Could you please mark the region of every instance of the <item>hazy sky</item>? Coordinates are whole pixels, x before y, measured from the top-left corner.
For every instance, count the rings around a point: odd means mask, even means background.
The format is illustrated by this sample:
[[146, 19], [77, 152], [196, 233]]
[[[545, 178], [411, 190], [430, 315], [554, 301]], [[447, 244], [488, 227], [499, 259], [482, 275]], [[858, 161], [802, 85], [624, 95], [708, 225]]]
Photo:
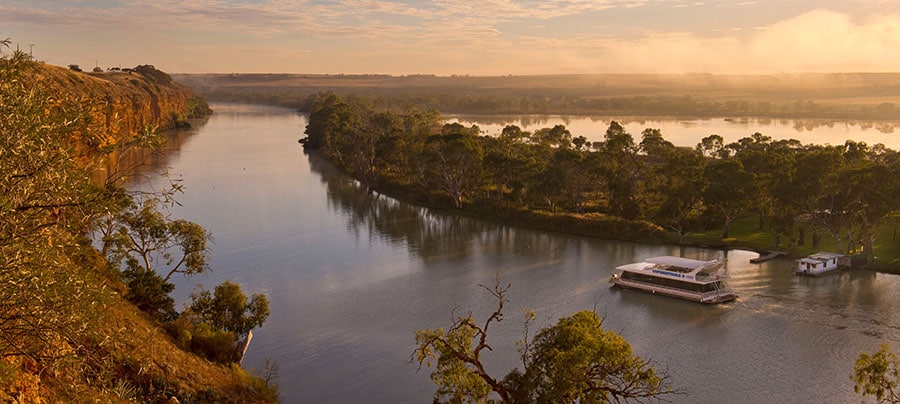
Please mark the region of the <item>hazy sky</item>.
[[257, 72], [505, 75], [555, 73], [674, 73], [681, 72], [748, 73], [862, 71], [900, 71], [900, 0], [730, 0], [716, 1], [648, 0], [372, 0], [350, 1], [295, 0], [281, 1], [249, 0], [0, 0], [0, 38], [7, 37], [38, 59], [57, 65], [78, 64], [86, 68], [151, 64], [167, 72]]

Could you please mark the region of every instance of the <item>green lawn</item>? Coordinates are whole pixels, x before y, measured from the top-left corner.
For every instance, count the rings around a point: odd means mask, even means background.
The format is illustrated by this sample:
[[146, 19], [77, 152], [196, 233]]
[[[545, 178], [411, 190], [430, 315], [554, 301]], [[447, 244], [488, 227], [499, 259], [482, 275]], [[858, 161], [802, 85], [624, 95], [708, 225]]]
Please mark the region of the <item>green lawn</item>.
[[[759, 229], [759, 223], [758, 216], [754, 215], [734, 221], [731, 226], [728, 239], [722, 239], [722, 228], [717, 228], [691, 234], [686, 240], [687, 243], [726, 247], [741, 247], [761, 251], [777, 250], [787, 252], [788, 237], [782, 237], [781, 246], [776, 248], [774, 244], [774, 234], [768, 229]], [[888, 272], [895, 272], [900, 273], [900, 217], [895, 216], [886, 220], [880, 228], [874, 247], [876, 259], [876, 269]], [[823, 234], [818, 247], [814, 249], [811, 245], [812, 235], [807, 231], [805, 245], [798, 247], [795, 256], [804, 256], [820, 251], [837, 252], [838, 248], [836, 241], [832, 237]]]

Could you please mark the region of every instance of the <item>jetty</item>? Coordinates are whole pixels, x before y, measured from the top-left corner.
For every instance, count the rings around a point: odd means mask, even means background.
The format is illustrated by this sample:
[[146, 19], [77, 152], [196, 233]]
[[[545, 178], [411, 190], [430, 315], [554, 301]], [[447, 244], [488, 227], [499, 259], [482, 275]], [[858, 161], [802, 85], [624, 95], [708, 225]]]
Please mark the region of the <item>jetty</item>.
[[787, 253], [782, 251], [771, 251], [764, 255], [761, 255], [756, 258], [750, 259], [750, 263], [760, 263], [771, 260], [778, 257], [787, 255]]

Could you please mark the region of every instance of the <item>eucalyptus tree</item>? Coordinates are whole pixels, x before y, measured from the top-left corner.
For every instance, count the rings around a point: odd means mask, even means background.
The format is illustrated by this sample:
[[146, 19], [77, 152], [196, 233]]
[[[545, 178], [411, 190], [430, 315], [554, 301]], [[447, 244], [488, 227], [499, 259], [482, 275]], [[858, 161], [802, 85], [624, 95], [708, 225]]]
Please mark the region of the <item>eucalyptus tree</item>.
[[701, 215], [702, 201], [701, 194], [705, 185], [704, 171], [707, 161], [704, 157], [692, 151], [680, 149], [674, 149], [665, 155], [665, 162], [655, 169], [655, 187], [651, 190], [655, 195], [655, 203], [651, 204], [652, 217], [654, 222], [676, 233], [681, 243], [691, 232], [698, 230], [701, 226]]
[[215, 287], [211, 294], [207, 289], [192, 294], [190, 310], [208, 324], [216, 329], [232, 332], [241, 337], [246, 337], [252, 329], [261, 326], [270, 314], [269, 303], [266, 295], [254, 294], [248, 299], [237, 283], [226, 281]]
[[614, 215], [628, 219], [634, 219], [640, 216], [641, 212], [637, 200], [642, 164], [637, 155], [639, 149], [631, 135], [617, 121], [612, 121], [605, 134], [604, 139], [598, 150], [602, 157], [600, 161], [602, 166], [601, 170], [605, 185], [610, 213]]
[[710, 134], [712, 135], [702, 138], [696, 147], [696, 151], [701, 155], [708, 158], [716, 158], [727, 157], [727, 150], [723, 148], [725, 147], [724, 140], [720, 135], [714, 134]]
[[642, 131], [642, 140], [638, 146], [639, 150], [648, 156], [655, 157], [663, 157], [667, 154], [672, 152], [675, 148], [674, 144], [667, 140], [665, 140], [660, 129], [647, 128]]
[[582, 213], [588, 196], [595, 188], [596, 181], [591, 178], [586, 162], [584, 153], [571, 148], [560, 148], [553, 151], [552, 158], [541, 175], [538, 187], [548, 201], [555, 201], [578, 213]]
[[152, 196], [140, 201], [131, 200], [124, 209], [103, 219], [102, 249], [110, 265], [117, 269], [122, 268], [122, 276], [129, 289], [127, 298], [142, 310], [164, 320], [175, 318], [174, 299], [169, 296], [175, 287], [169, 281], [175, 273], [190, 276], [208, 271], [208, 254], [207, 243], [211, 235], [198, 224], [182, 219], [172, 219], [160, 209], [160, 200]]
[[531, 134], [530, 138], [533, 143], [539, 144], [553, 148], [570, 148], [572, 145], [572, 133], [563, 125], [556, 125], [552, 128], [543, 128], [538, 130]]
[[490, 373], [487, 359], [484, 355], [492, 350], [488, 337], [491, 330], [504, 319], [505, 294], [509, 286], [501, 287], [499, 282], [492, 288], [485, 287], [497, 300], [497, 307], [483, 322], [477, 321], [471, 312], [456, 318], [448, 329], [436, 328], [416, 331], [417, 347], [411, 357], [420, 366], [434, 367], [430, 377], [437, 386], [433, 402], [480, 402], [493, 401], [496, 396], [502, 403], [600, 403], [650, 399], [658, 399], [665, 395], [681, 393], [672, 389], [668, 374], [657, 372], [648, 361], [634, 354], [628, 342], [617, 333], [602, 329], [602, 319], [594, 312], [582, 311], [561, 319], [554, 325], [543, 328], [531, 339], [528, 328], [535, 318], [533, 313], [526, 311], [525, 339], [519, 344], [523, 370], [515, 369], [503, 377]]
[[752, 206], [756, 190], [754, 186], [753, 175], [744, 170], [742, 163], [738, 160], [728, 159], [711, 162], [705, 168], [703, 176], [705, 181], [705, 185], [702, 194], [704, 206], [708, 212], [720, 218], [723, 224], [723, 239], [728, 238], [731, 223], [746, 213]]
[[379, 148], [379, 152], [386, 165], [382, 172], [396, 182], [407, 183], [413, 183], [419, 171], [417, 164], [419, 160], [415, 157], [423, 152], [425, 142], [427, 138], [438, 131], [442, 125], [440, 114], [437, 110], [427, 110], [423, 111], [415, 108], [411, 108], [405, 112], [401, 118], [401, 126], [402, 130], [383, 140]]
[[480, 188], [482, 184], [483, 174], [483, 149], [477, 137], [477, 127], [466, 128], [458, 124], [448, 124], [443, 127], [442, 134], [430, 136], [426, 141], [422, 156], [423, 183], [427, 186], [445, 192], [450, 196], [454, 207], [458, 208], [462, 207], [464, 197]]
[[350, 133], [354, 133], [359, 124], [359, 114], [341, 97], [332, 93], [321, 93], [316, 96], [310, 113], [309, 122], [305, 130], [307, 137], [303, 139], [304, 147], [311, 149], [324, 148], [326, 152], [333, 151], [332, 144], [336, 137], [345, 136]]
[[807, 230], [812, 231], [812, 246], [818, 248], [819, 232], [826, 230], [825, 222], [816, 219], [828, 220], [831, 191], [829, 185], [834, 183], [838, 171], [843, 164], [843, 159], [839, 150], [835, 147], [807, 146], [798, 151], [794, 159], [794, 169], [789, 174], [789, 181], [782, 182], [776, 189], [776, 200], [781, 206], [782, 215], [795, 215], [784, 220], [794, 220], [797, 231], [796, 245], [805, 245]]
[[484, 137], [481, 141], [484, 151], [484, 157], [483, 161], [485, 177], [494, 192], [489, 192], [502, 202], [518, 204], [522, 202], [525, 195], [525, 190], [533, 188], [535, 179], [539, 177], [546, 165], [541, 163], [547, 159], [535, 155], [534, 151], [537, 146], [524, 143], [527, 134], [520, 131], [521, 135], [509, 135], [511, 131], [508, 126], [498, 138]]
[[900, 403], [900, 360], [887, 344], [882, 344], [878, 351], [872, 353], [862, 352], [855, 361], [853, 377], [855, 392], [863, 396], [874, 396], [879, 403]]

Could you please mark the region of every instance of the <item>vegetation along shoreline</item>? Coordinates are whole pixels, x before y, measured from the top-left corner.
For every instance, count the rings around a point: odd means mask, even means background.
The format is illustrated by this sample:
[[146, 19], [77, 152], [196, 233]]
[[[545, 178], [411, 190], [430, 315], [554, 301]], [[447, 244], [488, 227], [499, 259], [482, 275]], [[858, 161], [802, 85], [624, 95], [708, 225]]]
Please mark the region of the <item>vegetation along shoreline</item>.
[[796, 257], [823, 250], [866, 256], [865, 267], [886, 272], [900, 272], [900, 253], [895, 245], [900, 185], [883, 179], [900, 174], [899, 153], [879, 145], [850, 141], [838, 146], [803, 144], [795, 140], [773, 140], [759, 132], [726, 145], [718, 135], [705, 136], [694, 149], [673, 146], [657, 129], [645, 128], [638, 142], [617, 122], [611, 122], [603, 141], [593, 143], [560, 125], [528, 133], [510, 124], [496, 137], [480, 135], [477, 127], [466, 127], [457, 123], [443, 124], [439, 111], [411, 108], [402, 113], [376, 109], [365, 97], [317, 94], [302, 143], [305, 149], [319, 154], [359, 181], [366, 189], [424, 206], [513, 225], [565, 233], [629, 241], [758, 251], [783, 250]]

